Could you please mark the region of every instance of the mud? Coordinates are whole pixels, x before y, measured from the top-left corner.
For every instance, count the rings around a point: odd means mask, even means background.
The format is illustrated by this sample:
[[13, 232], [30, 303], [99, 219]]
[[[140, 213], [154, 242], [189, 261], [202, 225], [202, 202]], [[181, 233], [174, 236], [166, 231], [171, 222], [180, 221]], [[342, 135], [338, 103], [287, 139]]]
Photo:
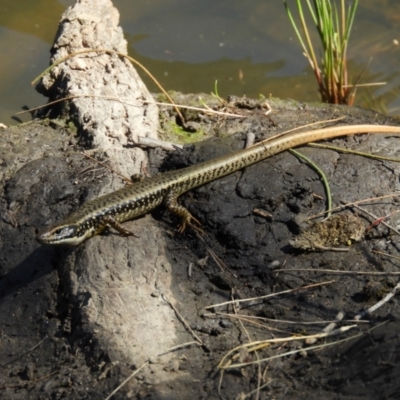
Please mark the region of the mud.
[[[134, 223], [142, 237], [128, 244], [130, 251], [140, 253], [147, 239], [143, 232], [161, 232], [160, 243], [167, 243], [158, 267], [166, 273], [137, 286], [149, 285], [160, 312], [149, 313], [135, 298], [120, 297], [123, 302], [132, 303], [138, 329], [159, 338], [158, 342], [128, 350], [124, 354], [138, 353], [134, 358], [125, 357], [111, 345], [105, 346], [86, 314], [90, 308], [93, 292], [72, 292], [75, 284], [66, 270], [83, 250], [40, 247], [34, 240], [35, 229], [51, 220], [63, 217], [88, 198], [96, 196], [101, 186], [108, 181], [110, 172], [80, 155], [75, 140], [66, 130], [35, 124], [4, 132], [1, 159], [5, 160], [1, 202], [1, 282], [1, 397], [9, 399], [104, 399], [126, 378], [142, 366], [141, 370], [115, 394], [114, 399], [137, 398], [165, 399], [262, 398], [397, 398], [399, 390], [399, 306], [397, 296], [357, 324], [354, 317], [381, 299], [395, 287], [399, 277], [383, 273], [398, 273], [398, 260], [372, 252], [376, 250], [393, 255], [398, 254], [399, 238], [382, 225], [370, 230], [362, 240], [348, 247], [348, 252], [306, 252], [295, 249], [288, 243], [299, 234], [298, 219], [325, 210], [324, 191], [316, 172], [287, 152], [200, 188], [184, 196], [182, 201], [201, 222], [207, 235], [200, 238], [192, 231], [179, 236], [175, 231], [177, 220], [161, 208]], [[328, 176], [335, 205], [398, 191], [399, 166], [393, 163], [306, 147], [299, 150], [314, 160]], [[301, 352], [254, 365], [227, 370], [222, 374], [218, 366], [222, 358], [235, 347], [253, 341], [318, 333], [341, 312], [345, 314], [338, 326], [357, 325], [352, 330], [307, 345], [299, 338], [263, 348], [256, 353], [242, 350], [229, 362], [249, 362], [293, 350]], [[151, 171], [170, 169], [197, 162], [243, 147], [246, 137], [244, 133], [233, 138], [215, 139], [167, 156], [160, 166], [160, 150], [151, 154]], [[271, 117], [259, 116], [253, 109], [243, 124], [243, 132], [252, 131], [260, 138], [294, 126], [289, 120], [295, 111], [284, 108], [281, 102], [271, 102], [274, 112]], [[398, 157], [397, 139], [370, 135], [334, 140], [336, 144]], [[330, 107], [314, 108], [298, 104], [296, 125], [346, 112], [346, 123], [360, 123], [361, 111]], [[387, 222], [396, 229], [398, 222], [398, 202], [394, 196], [364, 208], [378, 216], [391, 215]], [[125, 247], [128, 239], [110, 233], [94, 239], [102, 243], [103, 254]], [[292, 289], [292, 293], [219, 307], [205, 308], [232, 299], [255, 298]], [[174, 351], [160, 347], [165, 335], [163, 327], [171, 323], [175, 330]], [[112, 287], [115, 273], [98, 268], [90, 271], [101, 275], [105, 290]], [[395, 123], [365, 112], [362, 123]], [[129, 266], [132, 276], [139, 276], [148, 266], [137, 262]], [[373, 220], [352, 207], [346, 212], [357, 213], [367, 228]], [[238, 122], [218, 121], [226, 131], [238, 129]], [[319, 350], [307, 350], [311, 345], [346, 340]], [[383, 275], [327, 273], [323, 270], [379, 273]], [[170, 276], [169, 291], [165, 290], [165, 276]], [[309, 289], [298, 288], [319, 283], [323, 284]], [[255, 209], [264, 211], [266, 216], [254, 213]], [[180, 318], [166, 301], [172, 302]], [[83, 275], [75, 270], [79, 282]], [[184, 319], [190, 330], [178, 318]], [[121, 328], [114, 326], [117, 335]]]

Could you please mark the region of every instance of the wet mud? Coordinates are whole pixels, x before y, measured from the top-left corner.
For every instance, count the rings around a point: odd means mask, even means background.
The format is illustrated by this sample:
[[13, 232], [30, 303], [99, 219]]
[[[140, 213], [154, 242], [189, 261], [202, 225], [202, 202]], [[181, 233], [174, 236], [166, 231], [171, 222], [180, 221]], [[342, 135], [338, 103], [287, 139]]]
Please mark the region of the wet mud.
[[[87, 199], [96, 196], [101, 186], [110, 181], [111, 172], [82, 156], [74, 137], [64, 129], [35, 123], [3, 132], [0, 158], [2, 163], [0, 285], [1, 335], [0, 358], [0, 397], [7, 399], [104, 399], [128, 377], [141, 368], [115, 395], [113, 399], [184, 399], [297, 398], [356, 399], [397, 398], [399, 392], [398, 375], [400, 366], [399, 305], [397, 295], [371, 314], [362, 313], [392, 291], [398, 283], [398, 257], [399, 238], [394, 231], [399, 225], [398, 200], [395, 196], [358, 205], [378, 217], [388, 216], [386, 221], [393, 229], [382, 225], [372, 226], [375, 219], [354, 206], [338, 212], [358, 217], [367, 230], [359, 240], [340, 243], [342, 251], [328, 250], [303, 250], [290, 245], [309, 227], [306, 218], [325, 210], [325, 192], [318, 175], [306, 164], [287, 152], [211, 183], [182, 196], [181, 201], [202, 224], [205, 236], [189, 230], [182, 236], [176, 233], [177, 220], [161, 207], [150, 215], [129, 224], [138, 229], [141, 238], [128, 240], [111, 232], [93, 239], [101, 244], [103, 260], [125, 249], [138, 254], [151, 245], [158, 254], [157, 276], [145, 279], [136, 289], [139, 296], [142, 287], [150, 285], [150, 296], [157, 305], [151, 313], [134, 297], [120, 296], [120, 301], [133, 304], [138, 330], [152, 339], [144, 346], [122, 351], [111, 340], [107, 346], [98, 331], [105, 323], [100, 316], [93, 317], [92, 303], [97, 301], [95, 292], [77, 290], [85, 274], [74, 264], [84, 248], [67, 249], [39, 246], [34, 239], [36, 228], [67, 215]], [[243, 147], [250, 130], [259, 139], [305, 123], [345, 115], [344, 123], [396, 123], [372, 113], [338, 107], [317, 107], [296, 103], [272, 102], [273, 114], [267, 117], [258, 106], [247, 108], [248, 116], [244, 121], [214, 120], [208, 122], [228, 133], [242, 132], [231, 137], [217, 138], [168, 155], [158, 149], [150, 152], [149, 170], [151, 174], [196, 163]], [[330, 184], [334, 206], [393, 193], [399, 190], [399, 165], [393, 162], [369, 159], [330, 150], [305, 147], [298, 150], [313, 160], [326, 174]], [[366, 135], [333, 141], [334, 145], [399, 157], [398, 138]], [[90, 274], [101, 274], [99, 293], [113, 287], [117, 272], [107, 271], [99, 264], [98, 269], [90, 263]], [[319, 334], [342, 313], [334, 328], [353, 326], [348, 331], [306, 342], [301, 336]], [[126, 269], [136, 279], [153, 267], [144, 263], [145, 253]], [[169, 324], [174, 326], [173, 345], [160, 350], [159, 345], [170, 331]], [[256, 349], [256, 341], [282, 340]], [[148, 357], [152, 347], [156, 356]]]

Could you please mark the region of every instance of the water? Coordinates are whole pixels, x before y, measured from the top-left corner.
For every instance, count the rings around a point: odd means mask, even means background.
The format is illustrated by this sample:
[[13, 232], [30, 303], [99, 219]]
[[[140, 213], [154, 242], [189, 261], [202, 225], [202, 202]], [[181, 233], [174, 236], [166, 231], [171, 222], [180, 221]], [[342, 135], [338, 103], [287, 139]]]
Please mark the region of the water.
[[[121, 23], [129, 44], [129, 54], [147, 67], [159, 80], [165, 88], [185, 92], [210, 92], [214, 90], [214, 82], [218, 80], [218, 91], [221, 96], [231, 94], [255, 97], [261, 95], [295, 99], [301, 101], [318, 101], [319, 97], [312, 71], [303, 55], [280, 0], [253, 0], [249, 2], [234, 0], [153, 0], [149, 1], [129, 0], [115, 0], [114, 4], [121, 14]], [[0, 0], [0, 122], [7, 124], [16, 123], [11, 117], [24, 106], [33, 107], [45, 103], [46, 99], [35, 91], [29, 84], [49, 64], [49, 53], [61, 14], [74, 1], [38, 0]], [[362, 0], [359, 5], [349, 49], [350, 75], [355, 79], [363, 72], [360, 83], [375, 82], [386, 82], [386, 85], [358, 89], [356, 104], [393, 115], [400, 115], [400, 81], [399, 72], [400, 32], [398, 28], [400, 21], [400, 3], [396, 0]], [[154, 85], [140, 73], [150, 90], [156, 91]], [[30, 120], [30, 115], [18, 116], [22, 120]]]

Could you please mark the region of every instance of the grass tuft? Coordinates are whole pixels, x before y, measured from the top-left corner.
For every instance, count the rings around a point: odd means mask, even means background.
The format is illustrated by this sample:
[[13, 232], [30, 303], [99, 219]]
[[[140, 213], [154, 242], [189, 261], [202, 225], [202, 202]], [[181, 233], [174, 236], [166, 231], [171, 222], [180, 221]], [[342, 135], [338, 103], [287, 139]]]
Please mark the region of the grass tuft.
[[[340, 13], [334, 3], [330, 0], [296, 0], [300, 23], [303, 34], [301, 34], [298, 26], [294, 19], [286, 0], [283, 0], [286, 11], [294, 30], [306, 56], [314, 72], [317, 82], [322, 101], [328, 103], [353, 105], [356, 90], [354, 85], [349, 84], [348, 78], [347, 59], [346, 54], [350, 35], [358, 3], [358, 0], [354, 0], [346, 10], [345, 0], [340, 0]], [[321, 58], [318, 62], [315, 49], [310, 37], [309, 30], [304, 15], [302, 3], [306, 3], [308, 9], [318, 33], [322, 48], [322, 53]]]

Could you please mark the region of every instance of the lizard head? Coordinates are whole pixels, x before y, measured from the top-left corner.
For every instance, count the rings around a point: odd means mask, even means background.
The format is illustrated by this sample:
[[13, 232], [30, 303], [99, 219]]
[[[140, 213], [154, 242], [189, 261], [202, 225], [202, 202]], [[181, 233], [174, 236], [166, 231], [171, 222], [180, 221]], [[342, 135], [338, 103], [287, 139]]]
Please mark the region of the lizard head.
[[63, 245], [76, 246], [83, 242], [87, 238], [86, 235], [79, 235], [79, 226], [76, 224], [54, 224], [43, 228], [37, 233], [36, 238], [37, 241], [42, 244], [55, 245]]

